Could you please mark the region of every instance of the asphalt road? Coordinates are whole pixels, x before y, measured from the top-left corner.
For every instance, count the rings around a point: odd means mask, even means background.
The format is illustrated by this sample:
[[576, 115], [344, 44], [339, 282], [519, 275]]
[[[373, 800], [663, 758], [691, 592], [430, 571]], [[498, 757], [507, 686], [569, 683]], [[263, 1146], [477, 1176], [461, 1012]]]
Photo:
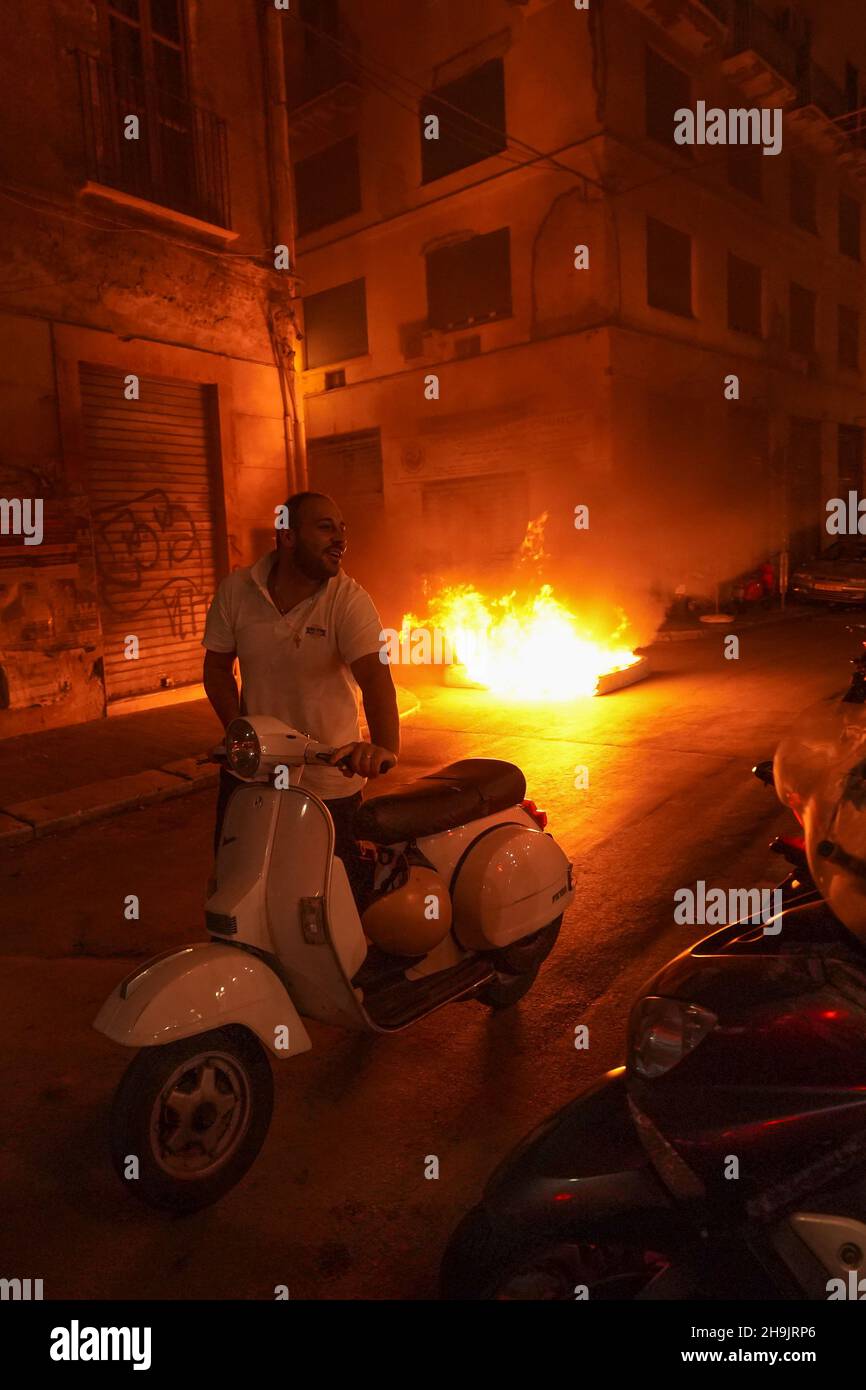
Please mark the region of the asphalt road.
[[[312, 1023], [313, 1051], [276, 1067], [275, 1116], [263, 1153], [245, 1181], [218, 1206], [188, 1219], [159, 1216], [133, 1202], [112, 1174], [107, 1153], [106, 1110], [128, 1057], [89, 1026], [102, 1000], [134, 959], [201, 936], [203, 891], [208, 874], [213, 792], [202, 792], [0, 853], [3, 965], [0, 975], [3, 1116], [0, 1181], [8, 1203], [0, 1234], [0, 1276], [43, 1278], [46, 1298], [271, 1298], [280, 1284], [296, 1299], [432, 1298], [438, 1259], [454, 1221], [476, 1198], [487, 1172], [525, 1131], [621, 1058], [627, 1009], [648, 975], [706, 930], [673, 924], [674, 892], [701, 879], [718, 888], [768, 886], [781, 876], [766, 843], [789, 817], [748, 772], [805, 704], [844, 687], [854, 643], [843, 614], [799, 617], [743, 634], [739, 661], [724, 659], [722, 635], [656, 648], [651, 679], [610, 696], [558, 706], [507, 705], [482, 693], [431, 687], [405, 729], [400, 776], [415, 775], [464, 755], [502, 756], [525, 769], [530, 795], [549, 811], [550, 828], [575, 863], [577, 891], [556, 950], [530, 994], [514, 1009], [494, 1017], [477, 1002], [449, 1006], [395, 1037], [359, 1037]], [[141, 921], [125, 922], [122, 903], [129, 892], [141, 897]], [[589, 1050], [574, 1049], [574, 1028], [589, 1025]], [[428, 1155], [439, 1157], [439, 1179], [424, 1178]], [[575, 789], [576, 768], [588, 769], [588, 789]]]

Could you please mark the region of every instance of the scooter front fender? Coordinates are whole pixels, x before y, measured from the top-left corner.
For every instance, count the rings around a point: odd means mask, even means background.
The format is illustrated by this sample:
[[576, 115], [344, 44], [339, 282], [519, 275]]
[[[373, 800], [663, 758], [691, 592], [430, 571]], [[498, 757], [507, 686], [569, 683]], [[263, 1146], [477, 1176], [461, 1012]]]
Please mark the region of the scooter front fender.
[[312, 1044], [304, 1025], [280, 979], [262, 959], [248, 951], [217, 942], [201, 942], [155, 958], [135, 970], [120, 983], [104, 1003], [92, 1026], [122, 1046], [137, 1047], [165, 1044], [215, 1028], [239, 1025], [251, 1030], [275, 1057], [283, 1059], [311, 1049]]
[[669, 1224], [677, 1219], [675, 1201], [658, 1178], [640, 1142], [629, 1110], [625, 1068], [618, 1068], [606, 1074], [532, 1132], [505, 1159], [487, 1181], [483, 1204], [497, 1219], [566, 1227], [585, 1223]]

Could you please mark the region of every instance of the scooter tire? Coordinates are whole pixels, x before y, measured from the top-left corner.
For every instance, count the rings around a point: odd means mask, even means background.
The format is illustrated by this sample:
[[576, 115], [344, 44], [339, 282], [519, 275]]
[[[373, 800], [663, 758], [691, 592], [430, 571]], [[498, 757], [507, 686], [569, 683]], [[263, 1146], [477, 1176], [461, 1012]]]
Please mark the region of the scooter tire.
[[546, 927], [541, 929], [530, 937], [490, 953], [490, 957], [497, 970], [497, 978], [480, 988], [477, 996], [482, 1003], [495, 1010], [501, 1010], [512, 1006], [525, 996], [536, 980], [542, 963], [552, 951], [558, 937], [563, 919], [561, 915]]
[[558, 938], [563, 919], [561, 914], [554, 921], [527, 938], [517, 941], [492, 953], [492, 957], [497, 968], [505, 973], [519, 976], [532, 971], [536, 971], [552, 951]]
[[519, 975], [503, 975], [479, 987], [477, 998], [485, 1005], [495, 1011], [511, 1007], [526, 995], [536, 980], [540, 966]]
[[[193, 1213], [214, 1204], [241, 1180], [260, 1152], [270, 1125], [273, 1107], [273, 1078], [269, 1058], [256, 1037], [245, 1028], [236, 1027], [214, 1030], [160, 1046], [142, 1048], [129, 1065], [115, 1093], [110, 1120], [110, 1138], [113, 1167], [127, 1190], [146, 1206], [179, 1214]], [[169, 1077], [187, 1060], [203, 1052], [224, 1054], [243, 1070], [249, 1097], [249, 1115], [242, 1136], [223, 1164], [206, 1177], [173, 1177], [158, 1161], [153, 1151], [151, 1132], [152, 1114]], [[129, 1159], [138, 1157], [137, 1178], [129, 1176]]]
[[[641, 1268], [644, 1255], [638, 1246], [631, 1249], [622, 1234], [593, 1231], [556, 1236], [527, 1229], [494, 1230], [484, 1205], [477, 1205], [464, 1215], [450, 1238], [440, 1266], [439, 1295], [443, 1301], [493, 1301], [542, 1298], [548, 1301], [574, 1301], [577, 1285], [586, 1284], [591, 1297], [633, 1302], [640, 1292], [643, 1275], [649, 1280], [653, 1270]], [[611, 1273], [603, 1268], [606, 1254], [624, 1262], [625, 1269], [634, 1271], [613, 1290], [593, 1281]], [[536, 1268], [548, 1287], [542, 1292], [518, 1291], [521, 1271]], [[566, 1250], [578, 1261], [563, 1268], [562, 1254]]]

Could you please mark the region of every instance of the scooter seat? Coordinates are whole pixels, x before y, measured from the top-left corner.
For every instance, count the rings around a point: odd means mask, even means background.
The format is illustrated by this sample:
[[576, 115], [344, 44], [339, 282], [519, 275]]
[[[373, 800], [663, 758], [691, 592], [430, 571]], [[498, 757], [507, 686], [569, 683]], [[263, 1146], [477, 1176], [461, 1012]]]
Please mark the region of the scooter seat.
[[377, 844], [388, 845], [442, 832], [516, 805], [524, 799], [526, 790], [525, 776], [517, 766], [495, 759], [466, 759], [454, 763], [436, 772], [415, 780], [390, 793], [375, 797], [363, 803], [355, 814], [353, 828], [356, 837]]

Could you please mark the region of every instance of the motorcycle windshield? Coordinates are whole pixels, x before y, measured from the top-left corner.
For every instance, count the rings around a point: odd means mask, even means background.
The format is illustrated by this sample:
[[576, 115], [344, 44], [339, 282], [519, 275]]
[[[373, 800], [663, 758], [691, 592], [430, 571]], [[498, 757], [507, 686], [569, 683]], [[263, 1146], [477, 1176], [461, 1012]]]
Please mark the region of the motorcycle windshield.
[[808, 862], [815, 884], [837, 917], [857, 936], [866, 942], [866, 705], [833, 700], [821, 702], [805, 711], [779, 745], [774, 761], [774, 780], [780, 800], [794, 811], [803, 826]]

